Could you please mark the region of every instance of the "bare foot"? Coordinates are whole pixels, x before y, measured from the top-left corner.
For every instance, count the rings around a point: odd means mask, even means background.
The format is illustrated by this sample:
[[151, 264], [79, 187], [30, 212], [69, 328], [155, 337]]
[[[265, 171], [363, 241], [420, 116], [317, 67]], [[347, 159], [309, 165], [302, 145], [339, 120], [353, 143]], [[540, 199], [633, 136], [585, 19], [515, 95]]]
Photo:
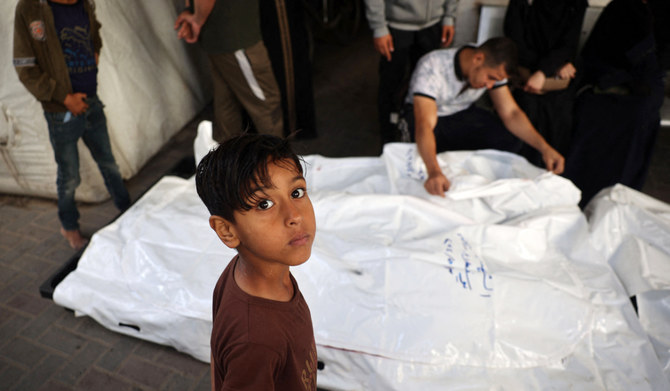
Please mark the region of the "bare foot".
[[66, 230], [62, 227], [60, 231], [62, 236], [66, 239], [71, 247], [76, 250], [79, 250], [85, 246], [89, 241], [83, 237], [78, 229], [74, 230]]

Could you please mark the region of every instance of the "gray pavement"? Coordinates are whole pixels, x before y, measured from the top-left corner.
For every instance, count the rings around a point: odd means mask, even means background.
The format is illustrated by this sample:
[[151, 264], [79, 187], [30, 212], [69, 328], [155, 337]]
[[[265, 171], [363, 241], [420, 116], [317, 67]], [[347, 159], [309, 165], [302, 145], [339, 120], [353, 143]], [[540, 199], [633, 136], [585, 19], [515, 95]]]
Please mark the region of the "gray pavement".
[[[110, 332], [88, 317], [75, 318], [73, 313], [40, 296], [38, 287], [75, 254], [60, 235], [55, 201], [31, 197], [0, 195], [0, 378], [0, 390], [209, 390], [209, 366], [171, 348]], [[314, 82], [319, 137], [315, 139], [298, 142], [296, 149], [303, 154], [316, 153], [331, 157], [352, 156], [375, 156], [381, 152], [376, 121], [377, 58], [367, 35], [346, 46], [319, 43], [315, 49]], [[132, 199], [137, 198], [185, 157], [192, 155], [192, 142], [197, 124], [204, 119], [212, 119], [211, 108], [207, 108], [181, 131], [127, 183]], [[670, 129], [664, 128], [660, 133], [644, 192], [670, 204]], [[110, 222], [118, 214], [111, 202], [80, 205], [82, 230], [88, 237]]]

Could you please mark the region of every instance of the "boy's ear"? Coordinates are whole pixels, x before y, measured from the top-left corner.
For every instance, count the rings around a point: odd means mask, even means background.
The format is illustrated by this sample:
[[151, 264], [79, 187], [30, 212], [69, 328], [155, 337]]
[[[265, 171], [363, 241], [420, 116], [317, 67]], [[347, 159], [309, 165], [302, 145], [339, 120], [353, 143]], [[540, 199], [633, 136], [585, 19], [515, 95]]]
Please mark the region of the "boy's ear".
[[240, 242], [235, 233], [233, 225], [227, 220], [220, 216], [212, 215], [209, 219], [210, 226], [216, 233], [220, 239], [227, 247], [232, 248], [236, 248], [239, 246]]

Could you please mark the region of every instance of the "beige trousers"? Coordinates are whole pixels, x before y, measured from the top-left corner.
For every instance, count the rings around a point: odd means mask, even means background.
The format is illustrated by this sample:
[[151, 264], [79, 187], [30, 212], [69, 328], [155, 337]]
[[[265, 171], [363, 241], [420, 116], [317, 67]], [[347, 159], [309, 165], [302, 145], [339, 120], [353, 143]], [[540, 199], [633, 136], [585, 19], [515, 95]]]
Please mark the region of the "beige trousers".
[[215, 121], [213, 138], [219, 142], [240, 134], [245, 131], [243, 122], [242, 109], [247, 112], [259, 133], [283, 136], [283, 120], [279, 90], [275, 79], [264, 42], [260, 41], [248, 48], [239, 50], [233, 53], [208, 54], [214, 86], [214, 109]]

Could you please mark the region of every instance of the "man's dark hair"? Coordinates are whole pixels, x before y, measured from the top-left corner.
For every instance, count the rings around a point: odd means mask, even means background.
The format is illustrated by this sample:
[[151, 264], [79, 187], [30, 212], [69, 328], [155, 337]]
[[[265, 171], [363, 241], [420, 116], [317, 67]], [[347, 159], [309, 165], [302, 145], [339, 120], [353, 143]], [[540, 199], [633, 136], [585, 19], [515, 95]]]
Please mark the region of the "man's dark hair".
[[478, 47], [477, 50], [481, 51], [485, 55], [484, 65], [491, 67], [497, 67], [504, 63], [505, 70], [509, 78], [513, 78], [517, 76], [518, 72], [518, 47], [512, 39], [505, 37], [497, 37], [495, 38], [490, 38]]
[[268, 174], [268, 164], [273, 163], [292, 168], [291, 164], [295, 164], [295, 169], [302, 174], [303, 170], [300, 159], [292, 150], [287, 140], [275, 136], [254, 134], [246, 134], [229, 139], [208, 153], [200, 162], [197, 167], [195, 180], [198, 195], [208, 209], [211, 215], [216, 215], [234, 223], [233, 211], [238, 210], [249, 211], [258, 200], [254, 192], [260, 187], [273, 187], [272, 179]]

